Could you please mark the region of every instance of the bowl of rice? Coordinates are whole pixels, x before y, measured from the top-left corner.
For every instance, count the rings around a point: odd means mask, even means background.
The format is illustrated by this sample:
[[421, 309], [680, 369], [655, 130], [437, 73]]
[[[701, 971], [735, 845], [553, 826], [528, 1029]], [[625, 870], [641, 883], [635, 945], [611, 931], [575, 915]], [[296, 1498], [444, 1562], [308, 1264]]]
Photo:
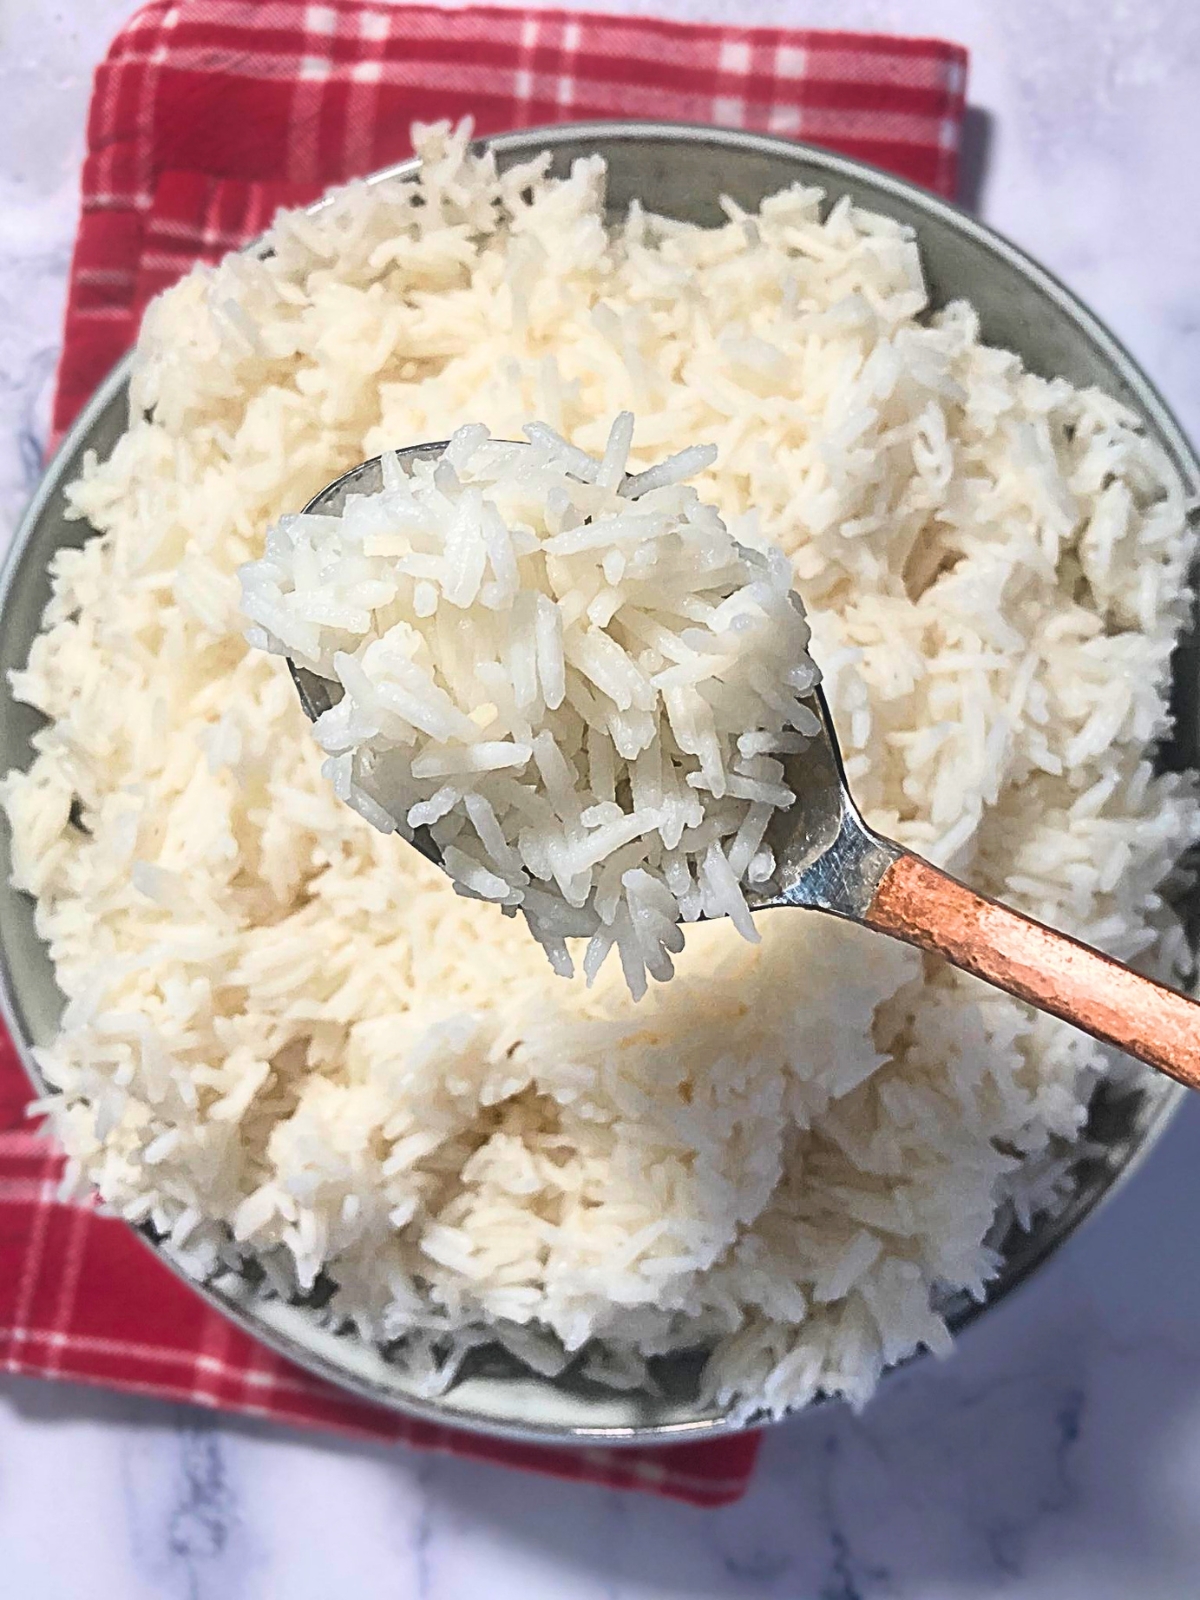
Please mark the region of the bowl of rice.
[[0, 595], [3, 1008], [80, 1193], [93, 1192], [226, 1314], [304, 1366], [376, 1401], [440, 1422], [512, 1437], [621, 1443], [713, 1434], [781, 1417], [826, 1396], [864, 1404], [888, 1368], [933, 1350], [1011, 1289], [1111, 1191], [1162, 1131], [1182, 1092], [1064, 1025], [939, 964], [828, 916], [760, 913], [753, 945], [722, 922], [691, 926], [671, 979], [633, 1000], [618, 968], [566, 978], [502, 907], [463, 897], [415, 849], [370, 827], [334, 794], [284, 663], [249, 645], [237, 573], [261, 558], [268, 528], [360, 461], [479, 422], [503, 440], [540, 418], [577, 449], [599, 456], [616, 417], [634, 412], [629, 471], [711, 442], [694, 483], [734, 532], [788, 556], [855, 794], [871, 824], [981, 889], [1172, 982], [1190, 969], [1181, 860], [1200, 834], [1188, 575], [1200, 464], [1152, 386], [1098, 320], [1022, 253], [942, 201], [860, 164], [770, 137], [665, 125], [598, 124], [519, 132], [473, 145], [466, 130], [417, 129], [418, 158], [278, 219], [260, 244], [185, 279], [149, 306], [136, 349], [104, 383], [60, 449], [12, 545]]

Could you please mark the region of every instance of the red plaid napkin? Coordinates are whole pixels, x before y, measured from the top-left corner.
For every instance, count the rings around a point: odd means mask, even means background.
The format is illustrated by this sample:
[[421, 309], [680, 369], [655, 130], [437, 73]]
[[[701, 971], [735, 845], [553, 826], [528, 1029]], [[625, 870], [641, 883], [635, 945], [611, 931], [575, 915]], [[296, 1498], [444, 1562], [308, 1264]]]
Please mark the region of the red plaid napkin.
[[[965, 51], [942, 42], [801, 31], [688, 26], [663, 21], [532, 10], [442, 9], [349, 1], [157, 0], [132, 18], [96, 74], [55, 419], [63, 430], [100, 379], [133, 340], [144, 303], [199, 259], [212, 260], [261, 231], [278, 205], [308, 202], [324, 188], [407, 155], [410, 120], [474, 115], [480, 132], [571, 119], [633, 117], [711, 122], [805, 137], [952, 194], [967, 72]], [[573, 1450], [503, 1444], [414, 1421], [348, 1397], [254, 1342], [173, 1277], [122, 1224], [54, 1198], [61, 1161], [22, 1119], [28, 1088], [10, 1043], [0, 1036], [0, 1371], [58, 1377], [427, 1447], [622, 1487], [638, 1487], [711, 1507], [737, 1498], [750, 1478], [758, 1437], [639, 1450]]]

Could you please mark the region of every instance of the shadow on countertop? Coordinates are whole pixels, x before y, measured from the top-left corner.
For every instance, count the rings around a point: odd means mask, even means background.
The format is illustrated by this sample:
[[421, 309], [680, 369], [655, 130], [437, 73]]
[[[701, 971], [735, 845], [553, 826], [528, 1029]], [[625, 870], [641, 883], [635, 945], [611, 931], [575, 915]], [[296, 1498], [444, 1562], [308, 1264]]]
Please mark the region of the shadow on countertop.
[[995, 120], [992, 113], [981, 107], [968, 105], [965, 110], [960, 139], [959, 167], [956, 200], [959, 205], [979, 218], [983, 212], [990, 166], [991, 151], [995, 135]]

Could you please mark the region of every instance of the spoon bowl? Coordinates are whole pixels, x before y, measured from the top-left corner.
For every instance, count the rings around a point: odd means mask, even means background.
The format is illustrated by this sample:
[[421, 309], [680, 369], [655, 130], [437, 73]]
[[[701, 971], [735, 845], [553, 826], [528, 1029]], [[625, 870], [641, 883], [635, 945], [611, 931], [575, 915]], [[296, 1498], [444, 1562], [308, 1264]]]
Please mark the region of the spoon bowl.
[[[381, 457], [374, 457], [357, 464], [326, 486], [304, 506], [302, 515], [340, 516], [351, 495], [375, 495], [382, 489], [383, 478]], [[297, 667], [289, 657], [287, 663], [305, 714], [314, 722], [341, 699], [340, 686], [303, 667]], [[406, 471], [419, 459], [435, 459], [445, 450], [448, 440], [406, 447], [396, 452], [397, 458]]]
[[[383, 480], [381, 457], [374, 457], [354, 466], [320, 491], [303, 509], [303, 515], [340, 516], [352, 495], [372, 495], [381, 491]], [[305, 715], [314, 723], [342, 698], [341, 685], [297, 665], [288, 657], [287, 665]], [[448, 440], [411, 446], [395, 452], [400, 463], [408, 471], [417, 460], [437, 458], [445, 450]], [[428, 828], [422, 826], [414, 829], [409, 843], [436, 866], [442, 867], [441, 854]]]

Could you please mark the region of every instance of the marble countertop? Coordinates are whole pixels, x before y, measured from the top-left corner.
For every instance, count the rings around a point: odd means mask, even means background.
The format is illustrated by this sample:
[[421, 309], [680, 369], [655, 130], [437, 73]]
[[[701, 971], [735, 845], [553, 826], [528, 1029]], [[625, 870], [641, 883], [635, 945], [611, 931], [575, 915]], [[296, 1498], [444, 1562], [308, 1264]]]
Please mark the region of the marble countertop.
[[[1028, 1286], [964, 1338], [954, 1358], [897, 1376], [861, 1418], [833, 1407], [772, 1431], [752, 1490], [740, 1505], [715, 1514], [458, 1462], [293, 1433], [129, 1398], [20, 1380], [0, 1381], [0, 1594], [14, 1600], [313, 1600], [340, 1593], [362, 1600], [658, 1600], [663, 1597], [759, 1596], [790, 1600], [1177, 1600], [1200, 1594], [1200, 1228], [1200, 1105], [1189, 1105], [1126, 1191]], [[981, 214], [1055, 270], [1106, 318], [1161, 387], [1194, 438], [1200, 431], [1200, 15], [1191, 0], [605, 0], [604, 9], [942, 34], [972, 48], [968, 193]], [[10, 528], [36, 477], [59, 334], [90, 72], [132, 0], [0, 0], [0, 528]]]

